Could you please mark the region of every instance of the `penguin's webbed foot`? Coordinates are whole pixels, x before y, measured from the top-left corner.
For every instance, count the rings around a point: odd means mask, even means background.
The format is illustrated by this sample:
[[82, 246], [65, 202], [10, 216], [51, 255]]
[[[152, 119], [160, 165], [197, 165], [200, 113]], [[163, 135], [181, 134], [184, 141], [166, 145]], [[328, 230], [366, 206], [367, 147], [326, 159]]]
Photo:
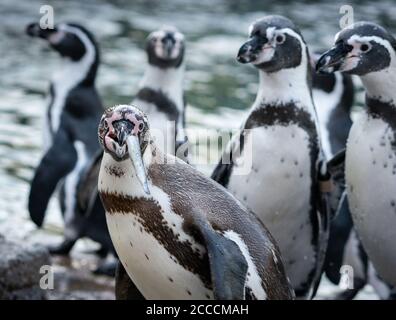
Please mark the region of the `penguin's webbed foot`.
[[70, 252], [74, 245], [76, 241], [76, 240], [65, 239], [61, 244], [54, 246], [50, 246], [48, 249], [51, 255], [69, 255]]

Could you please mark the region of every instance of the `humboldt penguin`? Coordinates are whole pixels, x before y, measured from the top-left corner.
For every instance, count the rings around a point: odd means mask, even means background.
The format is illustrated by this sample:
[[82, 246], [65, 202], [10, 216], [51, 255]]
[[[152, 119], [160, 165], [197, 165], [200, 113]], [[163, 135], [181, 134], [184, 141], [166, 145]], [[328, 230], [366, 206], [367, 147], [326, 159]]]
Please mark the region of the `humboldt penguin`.
[[116, 287], [120, 288], [118, 298], [124, 298], [128, 293], [126, 281], [132, 279], [138, 289], [146, 299], [288, 299], [293, 298], [293, 292], [285, 275], [282, 261], [277, 246], [269, 233], [256, 217], [220, 185], [205, 176], [183, 161], [169, 154], [164, 154], [151, 138], [148, 117], [135, 106], [119, 105], [105, 111], [98, 128], [99, 140], [104, 150], [100, 169], [98, 187], [105, 210], [110, 234], [124, 270], [116, 279]]
[[[238, 61], [242, 63], [250, 63], [258, 69], [260, 81], [256, 99], [241, 127], [241, 134], [234, 137], [213, 173], [212, 178], [224, 186], [258, 216], [274, 237], [278, 244], [285, 264], [286, 272], [298, 297], [313, 297], [320, 281], [327, 242], [330, 216], [328, 196], [329, 190], [320, 190], [321, 181], [328, 181], [328, 172], [321, 149], [313, 100], [311, 90], [311, 68], [308, 48], [298, 28], [287, 18], [280, 16], [268, 16], [254, 22], [249, 29], [249, 39], [239, 50]], [[251, 169], [246, 170], [248, 163]]]
[[100, 254], [105, 255], [114, 249], [107, 228], [103, 209], [97, 192], [89, 206], [82, 208], [77, 200], [79, 195], [79, 183], [94, 156], [100, 149], [97, 139], [97, 125], [103, 112], [101, 101], [95, 87], [95, 80], [99, 62], [99, 53], [97, 44], [90, 32], [80, 25], [68, 23], [57, 24], [53, 29], [44, 29], [37, 23], [28, 24], [26, 31], [29, 36], [44, 39], [62, 58], [62, 64], [55, 74], [51, 82], [49, 93], [49, 101], [45, 117], [44, 128], [45, 132], [44, 143], [44, 155], [35, 171], [31, 186], [28, 204], [29, 213], [32, 220], [38, 227], [42, 226], [48, 202], [58, 188], [61, 209], [65, 223], [64, 240], [60, 245], [50, 248], [52, 254], [68, 254], [78, 239], [87, 236], [101, 244]]
[[358, 22], [342, 30], [336, 35], [334, 47], [321, 56], [317, 64], [317, 70], [321, 72], [334, 72], [338, 71], [359, 76], [366, 90], [366, 107], [353, 123], [349, 136], [346, 150], [345, 171], [348, 199], [355, 228], [365, 250], [377, 273], [389, 285], [389, 297], [394, 296], [394, 287], [396, 283], [396, 254], [394, 248], [394, 244], [396, 240], [396, 229], [392, 227], [396, 224], [396, 199], [394, 195], [396, 188], [396, 149], [395, 145], [396, 133], [396, 40], [388, 31], [376, 24], [368, 22]]
[[[139, 106], [146, 114], [150, 122], [152, 135], [158, 145], [167, 153], [175, 154], [186, 161], [187, 144], [184, 145], [186, 138], [184, 130], [185, 126], [185, 103], [183, 85], [185, 66], [185, 44], [184, 35], [175, 28], [170, 26], [164, 26], [164, 27], [149, 34], [146, 41], [146, 50], [148, 62], [143, 78], [140, 83], [138, 92], [132, 103]], [[177, 149], [183, 145], [183, 148]]]

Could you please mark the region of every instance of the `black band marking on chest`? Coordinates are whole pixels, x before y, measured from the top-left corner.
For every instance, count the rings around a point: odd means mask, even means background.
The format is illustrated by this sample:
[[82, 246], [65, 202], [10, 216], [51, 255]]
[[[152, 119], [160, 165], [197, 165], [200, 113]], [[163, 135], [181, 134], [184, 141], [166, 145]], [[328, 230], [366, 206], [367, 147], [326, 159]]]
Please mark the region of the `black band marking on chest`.
[[160, 90], [156, 90], [146, 87], [144, 87], [138, 92], [136, 97], [141, 100], [154, 104], [158, 109], [160, 111], [166, 114], [169, 120], [178, 122], [179, 116], [180, 113], [175, 103], [164, 93]]
[[[309, 112], [297, 107], [292, 103], [278, 105], [266, 105], [252, 112], [245, 123], [244, 129], [252, 129], [262, 127], [268, 127], [278, 125], [286, 127], [292, 125], [296, 125], [308, 134], [308, 141], [311, 163], [310, 167], [311, 169], [310, 177], [312, 182], [311, 187], [310, 204], [311, 202], [310, 221], [313, 232], [311, 242], [315, 249], [318, 245], [319, 235], [319, 224], [317, 216], [319, 193], [318, 195], [316, 164], [318, 160], [319, 150], [318, 137], [314, 120]], [[228, 186], [229, 180], [232, 173], [233, 161], [232, 154], [227, 154], [230, 160], [229, 164], [222, 164], [222, 160], [217, 166], [212, 174], [212, 178], [219, 183], [226, 187]], [[309, 288], [315, 274], [315, 269], [313, 269], [308, 276], [307, 281], [298, 288], [296, 288], [300, 296], [305, 295]], [[245, 136], [243, 131], [239, 138], [239, 145], [233, 147], [234, 150], [239, 147], [240, 151], [235, 154], [239, 155], [242, 154]]]
[[366, 97], [367, 112], [370, 117], [374, 119], [380, 119], [384, 122], [389, 125], [392, 130], [394, 138], [391, 142], [392, 149], [396, 152], [396, 108], [395, 104], [382, 102], [376, 99], [370, 98], [371, 97]]
[[210, 274], [209, 262], [207, 252], [201, 257], [199, 252], [192, 248], [192, 243], [188, 240], [180, 241], [179, 235], [175, 234], [163, 217], [163, 211], [158, 202], [151, 200], [104, 192], [100, 193], [104, 207], [109, 214], [132, 214], [136, 216], [146, 232], [154, 236], [161, 245], [168, 251], [175, 263], [179, 264], [184, 268], [197, 275], [202, 281], [207, 289], [211, 290], [212, 286]]

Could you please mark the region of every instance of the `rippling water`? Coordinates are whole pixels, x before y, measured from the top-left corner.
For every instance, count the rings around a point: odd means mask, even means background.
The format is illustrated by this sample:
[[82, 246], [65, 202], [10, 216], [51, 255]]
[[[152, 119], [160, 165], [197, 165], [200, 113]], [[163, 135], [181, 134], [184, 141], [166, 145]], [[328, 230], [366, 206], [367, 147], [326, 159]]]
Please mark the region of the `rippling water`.
[[[83, 24], [95, 34], [101, 47], [102, 61], [97, 80], [97, 87], [106, 106], [130, 102], [137, 89], [137, 84], [144, 71], [146, 57], [143, 49], [145, 38], [149, 32], [165, 24], [173, 24], [185, 33], [187, 41], [186, 63], [187, 67], [185, 86], [188, 105], [187, 122], [190, 128], [216, 128], [229, 129], [238, 127], [243, 116], [253, 101], [256, 93], [257, 73], [254, 68], [238, 64], [235, 59], [238, 48], [246, 37], [249, 24], [254, 20], [268, 14], [283, 14], [296, 22], [313, 51], [329, 47], [338, 28], [339, 10], [344, 1], [262, 1], [212, 0], [188, 1], [179, 0], [115, 1], [90, 0], [86, 1], [48, 1], [44, 3], [54, 6], [55, 22], [71, 21]], [[48, 88], [50, 75], [59, 63], [58, 55], [47, 48], [43, 42], [29, 38], [23, 33], [27, 23], [40, 20], [39, 9], [43, 1], [20, 1], [2, 0], [0, 4], [0, 53], [0, 230], [10, 236], [19, 237], [43, 236], [29, 221], [26, 206], [28, 183], [40, 158], [42, 138], [42, 119], [45, 108], [44, 96]], [[396, 6], [394, 0], [376, 1], [347, 1], [354, 6], [355, 20], [370, 20], [381, 24], [392, 31], [396, 32]], [[61, 221], [56, 202], [52, 201], [44, 234], [60, 234]], [[209, 173], [209, 167], [202, 169]]]

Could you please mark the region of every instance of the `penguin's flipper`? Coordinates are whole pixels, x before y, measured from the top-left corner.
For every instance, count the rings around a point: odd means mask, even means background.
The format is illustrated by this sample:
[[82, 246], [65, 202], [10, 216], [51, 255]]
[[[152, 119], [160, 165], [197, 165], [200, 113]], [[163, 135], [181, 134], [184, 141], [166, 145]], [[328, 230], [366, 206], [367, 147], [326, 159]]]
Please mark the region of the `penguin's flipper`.
[[79, 181], [77, 189], [77, 201], [79, 208], [81, 212], [85, 213], [85, 215], [89, 215], [95, 203], [98, 192], [97, 193], [98, 178], [103, 151], [99, 150], [95, 155], [91, 161], [86, 167], [82, 176]]
[[59, 181], [69, 173], [74, 167], [77, 160], [77, 154], [73, 145], [66, 134], [63, 130], [59, 130], [55, 136], [53, 144], [44, 156], [35, 172], [31, 185], [28, 203], [28, 207], [31, 219], [39, 228], [43, 222], [46, 209], [51, 196], [53, 193]]
[[341, 208], [341, 205], [345, 196], [345, 148], [336, 154], [327, 164], [327, 169], [329, 173], [332, 178], [333, 185], [331, 193], [330, 192], [329, 203], [331, 212], [331, 216], [336, 217]]
[[204, 239], [208, 253], [210, 267], [214, 293], [214, 298], [221, 300], [241, 300], [245, 299], [245, 285], [248, 267], [247, 261], [237, 244], [220, 233], [215, 231], [208, 223], [203, 222], [198, 224], [200, 232]]
[[241, 133], [235, 135], [226, 148], [221, 157], [219, 162], [212, 173], [211, 178], [218, 183], [227, 188], [232, 171], [234, 163], [233, 156], [240, 155], [243, 149], [244, 145], [244, 138], [243, 131], [239, 132]]
[[144, 296], [141, 293], [134, 284], [128, 275], [120, 261], [118, 261], [115, 277], [115, 294], [116, 300], [145, 300]]

